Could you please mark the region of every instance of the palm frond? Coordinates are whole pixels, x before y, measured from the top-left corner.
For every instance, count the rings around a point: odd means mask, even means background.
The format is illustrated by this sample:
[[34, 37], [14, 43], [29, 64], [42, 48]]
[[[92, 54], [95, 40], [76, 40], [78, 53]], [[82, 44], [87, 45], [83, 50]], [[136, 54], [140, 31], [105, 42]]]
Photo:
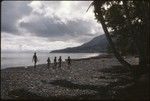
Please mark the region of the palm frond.
[[92, 2], [89, 6], [87, 10], [85, 11], [88, 12], [88, 10], [89, 10], [92, 5], [93, 7], [94, 2]]

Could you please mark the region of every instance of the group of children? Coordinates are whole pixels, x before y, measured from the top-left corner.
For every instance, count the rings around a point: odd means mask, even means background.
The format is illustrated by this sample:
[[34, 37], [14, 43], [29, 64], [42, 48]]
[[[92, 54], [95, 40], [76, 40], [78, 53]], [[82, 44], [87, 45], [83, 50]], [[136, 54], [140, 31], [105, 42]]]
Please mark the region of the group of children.
[[[61, 67], [62, 61], [61, 55], [58, 60], [58, 67]], [[69, 55], [67, 61], [68, 66], [72, 65], [71, 64], [71, 59]], [[51, 64], [50, 58], [48, 56], [47, 62], [47, 66], [50, 67], [50, 62]], [[57, 67], [57, 57], [55, 57], [54, 60], [54, 67]]]
[[[34, 62], [34, 68], [36, 68], [36, 64], [38, 60], [37, 56], [36, 55], [36, 51], [33, 56], [32, 62], [33, 60]], [[58, 60], [58, 67], [61, 67], [62, 61], [61, 55]], [[71, 66], [71, 59], [69, 55], [67, 61], [68, 67]], [[49, 57], [48, 56], [47, 63], [48, 69], [50, 67], [51, 61]], [[57, 67], [57, 57], [55, 57], [54, 60], [54, 67]]]

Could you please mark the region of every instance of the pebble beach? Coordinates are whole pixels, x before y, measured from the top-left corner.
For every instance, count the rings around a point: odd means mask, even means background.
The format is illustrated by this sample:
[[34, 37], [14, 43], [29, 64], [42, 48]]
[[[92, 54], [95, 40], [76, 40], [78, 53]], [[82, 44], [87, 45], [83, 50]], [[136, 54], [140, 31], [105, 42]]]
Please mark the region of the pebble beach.
[[[77, 61], [73, 60], [72, 61], [71, 66], [68, 67], [67, 63], [63, 62], [61, 68], [57, 67], [55, 67], [51, 63], [49, 69], [46, 64], [39, 64], [35, 69], [33, 66], [23, 67], [18, 67], [3, 69], [1, 71], [1, 99], [44, 99], [42, 98], [49, 99], [78, 99], [76, 100], [85, 99], [91, 100], [112, 99], [123, 99], [118, 97], [118, 94], [121, 90], [131, 86], [134, 85], [133, 79], [131, 75], [133, 75], [131, 73], [124, 68], [120, 67], [121, 65], [117, 60], [117, 59], [113, 57], [108, 57], [110, 58], [101, 58], [81, 59]], [[138, 65], [138, 58], [133, 57], [129, 57], [125, 59], [130, 63], [134, 65]]]

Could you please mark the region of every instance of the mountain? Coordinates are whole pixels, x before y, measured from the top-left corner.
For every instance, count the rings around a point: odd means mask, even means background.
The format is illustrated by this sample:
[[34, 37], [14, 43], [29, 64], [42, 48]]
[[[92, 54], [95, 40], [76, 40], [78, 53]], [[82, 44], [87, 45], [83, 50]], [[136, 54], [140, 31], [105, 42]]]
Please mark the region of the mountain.
[[107, 44], [108, 44], [107, 40], [104, 34], [99, 36], [98, 36], [94, 38], [90, 41], [81, 45], [82, 46], [72, 47], [71, 47], [63, 49], [51, 51], [51, 53], [91, 53], [102, 52], [106, 52], [107, 48]]

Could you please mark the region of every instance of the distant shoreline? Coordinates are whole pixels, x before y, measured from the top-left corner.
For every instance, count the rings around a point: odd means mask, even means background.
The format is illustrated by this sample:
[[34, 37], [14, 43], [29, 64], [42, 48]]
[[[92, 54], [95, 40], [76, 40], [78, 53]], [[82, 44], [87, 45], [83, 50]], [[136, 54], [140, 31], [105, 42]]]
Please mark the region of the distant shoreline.
[[94, 56], [85, 58], [75, 59], [71, 59], [75, 61], [83, 60], [96, 59], [106, 58], [110, 58], [114, 57], [112, 54], [104, 53], [101, 54], [97, 56]]

